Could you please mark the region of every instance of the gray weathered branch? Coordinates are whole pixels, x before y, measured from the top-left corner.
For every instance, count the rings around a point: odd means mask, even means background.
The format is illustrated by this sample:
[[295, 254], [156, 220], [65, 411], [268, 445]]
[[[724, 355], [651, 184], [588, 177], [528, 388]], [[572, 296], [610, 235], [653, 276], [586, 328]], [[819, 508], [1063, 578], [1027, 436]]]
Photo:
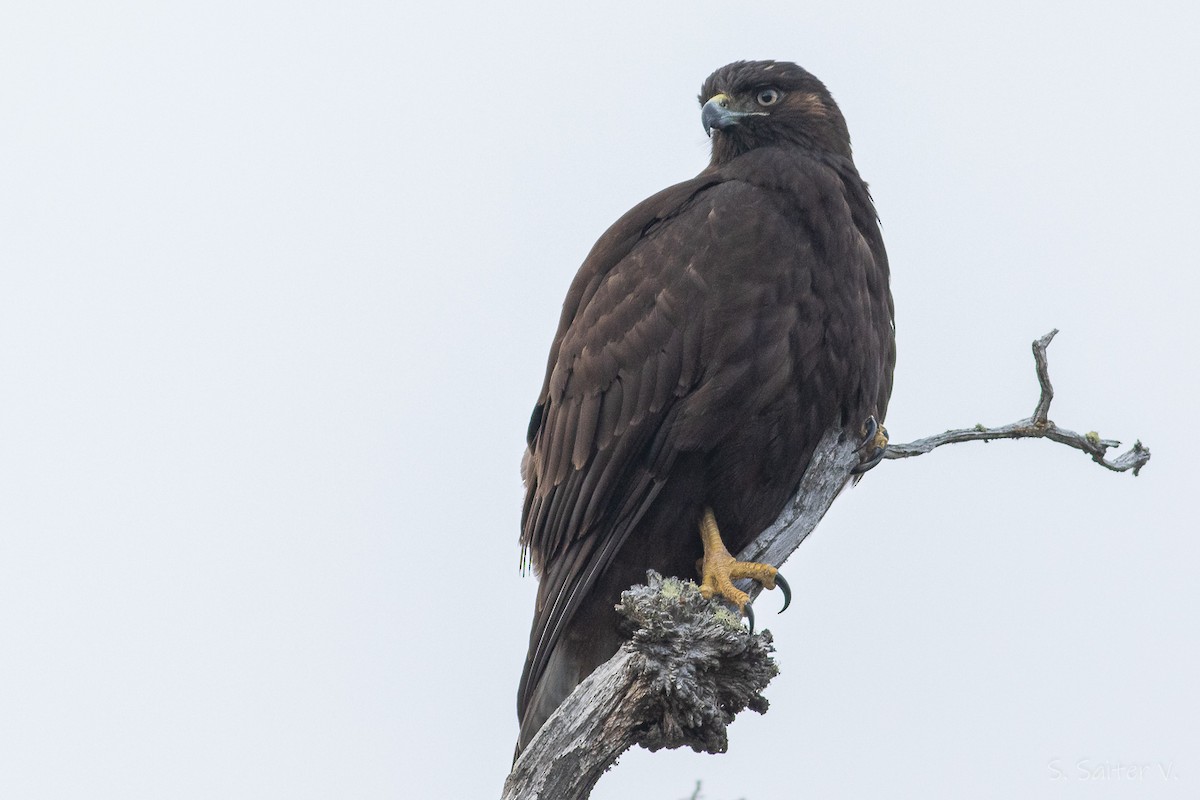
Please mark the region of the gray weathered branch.
[[[635, 587], [624, 595], [619, 609], [638, 626], [631, 641], [572, 692], [524, 751], [506, 782], [504, 799], [537, 798], [568, 800], [587, 797], [597, 780], [625, 750], [637, 743], [653, 749], [690, 746], [699, 751], [724, 752], [726, 745], [725, 727], [743, 707], [765, 712], [766, 702], [759, 693], [775, 672], [769, 631], [751, 637], [729, 611], [714, 601], [704, 601], [691, 583], [663, 580], [652, 573], [649, 587]], [[737, 555], [739, 559], [781, 565], [812, 531], [852, 476], [851, 469], [858, 463], [857, 436], [832, 428], [821, 440], [798, 489], [777, 520]], [[1059, 427], [1048, 418], [1053, 392], [1048, 373], [1046, 350], [1057, 329], [1032, 343], [1041, 392], [1032, 417], [995, 428], [976, 426], [887, 447], [885, 458], [906, 458], [927, 453], [944, 444], [991, 439], [1046, 438], [1085, 452], [1107, 469], [1137, 473], [1150, 459], [1150, 450], [1138, 442], [1127, 452], [1111, 460], [1105, 454], [1120, 442], [1100, 439], [1094, 432], [1082, 435]], [[744, 580], [739, 587], [755, 596], [762, 586]]]
[[1097, 463], [1116, 472], [1131, 470], [1135, 477], [1150, 458], [1150, 451], [1139, 440], [1126, 452], [1112, 459], [1106, 458], [1107, 450], [1121, 446], [1119, 441], [1102, 439], [1094, 431], [1083, 435], [1058, 426], [1047, 417], [1054, 394], [1049, 378], [1046, 349], [1059, 330], [1055, 329], [1033, 342], [1032, 346], [1041, 392], [1033, 416], [1000, 427], [990, 428], [978, 425], [968, 429], [951, 430], [906, 444], [888, 446], [885, 457], [891, 459], [907, 458], [927, 453], [942, 445], [970, 441], [987, 441], [998, 439], [1046, 438], [1087, 453]]

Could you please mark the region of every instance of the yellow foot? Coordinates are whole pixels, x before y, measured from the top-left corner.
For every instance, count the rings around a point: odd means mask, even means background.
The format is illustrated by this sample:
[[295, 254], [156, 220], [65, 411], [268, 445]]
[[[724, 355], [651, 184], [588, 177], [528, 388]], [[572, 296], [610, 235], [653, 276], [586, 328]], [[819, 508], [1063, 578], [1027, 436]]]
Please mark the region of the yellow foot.
[[706, 508], [700, 524], [701, 535], [704, 546], [704, 558], [696, 565], [702, 576], [700, 592], [708, 600], [719, 595], [733, 604], [750, 619], [750, 629], [753, 633], [753, 613], [749, 604], [749, 596], [734, 586], [732, 581], [745, 578], [757, 581], [766, 589], [774, 589], [777, 583], [783, 592], [785, 601], [782, 611], [787, 608], [791, 600], [790, 587], [775, 567], [762, 563], [737, 561], [727, 550], [721, 538], [715, 517], [711, 509]]
[[878, 423], [873, 416], [869, 416], [865, 424], [863, 440], [857, 450], [860, 454], [859, 463], [851, 469], [851, 474], [860, 475], [878, 465], [884, 458], [889, 440], [887, 429]]

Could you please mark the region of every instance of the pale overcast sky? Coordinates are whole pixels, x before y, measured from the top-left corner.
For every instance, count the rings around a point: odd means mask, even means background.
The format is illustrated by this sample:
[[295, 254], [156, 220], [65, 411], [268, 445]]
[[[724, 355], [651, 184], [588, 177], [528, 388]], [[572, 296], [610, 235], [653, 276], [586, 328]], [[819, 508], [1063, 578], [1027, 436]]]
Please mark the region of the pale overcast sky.
[[600, 782], [594, 798], [686, 798], [701, 779], [706, 800], [887, 797], [1126, 798], [1200, 796], [1200, 568], [1196, 518], [1197, 187], [1200, 182], [1200, 14], [1192, 3], [846, 3], [510, 4], [7, 2], [0, 37], [0, 798], [467, 798], [498, 796], [516, 737], [515, 699], [536, 584], [518, 575], [519, 455], [564, 292], [581, 259], [607, 226], [640, 199], [703, 168], [708, 155], [695, 94], [713, 68], [745, 57], [795, 60], [826, 81], [849, 121], [859, 168], [873, 189], [892, 263], [900, 357], [888, 426], [898, 442], [973, 423], [1002, 424], [1030, 414], [1038, 396], [1028, 343], [1054, 326], [1063, 331], [1049, 350], [1058, 424], [1152, 447], [1155, 457], [1140, 478], [1106, 472], [1077, 452], [1041, 441], [957, 446], [910, 462], [886, 462], [846, 495], [785, 568], [797, 597], [786, 615], [770, 617], [782, 673], [769, 688], [770, 713], [737, 720], [727, 756], [632, 752]]

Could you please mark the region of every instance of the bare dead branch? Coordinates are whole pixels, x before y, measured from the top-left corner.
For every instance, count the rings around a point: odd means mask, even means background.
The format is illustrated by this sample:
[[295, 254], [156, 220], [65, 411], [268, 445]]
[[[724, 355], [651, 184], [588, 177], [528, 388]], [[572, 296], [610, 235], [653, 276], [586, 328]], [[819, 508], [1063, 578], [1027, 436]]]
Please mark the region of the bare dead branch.
[[990, 441], [996, 439], [1014, 439], [1045, 438], [1087, 453], [1097, 463], [1117, 473], [1132, 470], [1135, 477], [1150, 459], [1150, 450], [1138, 441], [1126, 452], [1112, 459], [1106, 457], [1108, 449], [1121, 446], [1119, 441], [1103, 439], [1095, 432], [1082, 434], [1057, 426], [1048, 416], [1054, 393], [1050, 382], [1046, 352], [1048, 345], [1059, 331], [1055, 329], [1033, 342], [1032, 346], [1041, 393], [1033, 416], [1002, 426], [991, 428], [979, 425], [966, 429], [951, 430], [904, 444], [889, 444], [885, 455], [886, 459], [900, 459], [925, 454], [942, 445], [970, 441]]
[[[764, 712], [767, 703], [758, 693], [774, 673], [769, 631], [751, 637], [736, 623], [737, 632], [714, 621], [733, 616], [715, 601], [704, 601], [690, 583], [674, 581], [690, 590], [668, 590], [668, 604], [638, 612], [645, 602], [662, 601], [665, 583], [652, 574], [650, 587], [636, 587], [622, 597], [621, 611], [641, 625], [629, 643], [584, 681], [548, 720], [514, 766], [505, 786], [504, 798], [586, 798], [602, 773], [628, 748], [638, 743], [652, 750], [685, 746], [722, 753], [726, 746], [724, 727], [745, 706]], [[781, 565], [817, 525], [841, 490], [849, 483], [858, 460], [857, 437], [834, 427], [822, 437], [799, 487], [777, 520], [737, 555], [739, 559]], [[998, 439], [1045, 438], [1086, 452], [1098, 463], [1117, 472], [1132, 470], [1135, 475], [1149, 461], [1150, 451], [1139, 442], [1116, 459], [1105, 458], [1107, 450], [1121, 444], [1092, 433], [1082, 435], [1059, 427], [1047, 417], [1053, 396], [1045, 353], [1056, 329], [1032, 343], [1041, 395], [1032, 417], [994, 429], [979, 425], [887, 447], [887, 459], [910, 458], [949, 443]], [[733, 683], [697, 689], [691, 681], [711, 677], [717, 683], [732, 679]], [[762, 590], [758, 584], [743, 580], [738, 586], [754, 597]], [[736, 665], [745, 657], [755, 667], [714, 665]], [[738, 700], [727, 705], [722, 691]], [[700, 602], [679, 600], [685, 593]], [[638, 648], [653, 642], [652, 652]]]
[[1041, 391], [1038, 403], [1032, 418], [1036, 424], [1045, 424], [1048, 420], [1049, 407], [1054, 395], [1053, 387], [1050, 383], [1046, 350], [1049, 344], [1058, 333], [1059, 329], [1055, 328], [1031, 344], [1035, 360], [1036, 371]]

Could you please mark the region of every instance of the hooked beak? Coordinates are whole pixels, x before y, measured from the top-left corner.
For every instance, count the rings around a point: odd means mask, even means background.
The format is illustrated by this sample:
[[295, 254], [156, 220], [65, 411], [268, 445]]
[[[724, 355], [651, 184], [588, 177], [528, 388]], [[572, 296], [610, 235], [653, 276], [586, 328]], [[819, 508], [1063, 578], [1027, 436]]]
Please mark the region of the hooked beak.
[[724, 130], [737, 125], [742, 118], [749, 116], [761, 116], [767, 114], [763, 112], [749, 112], [733, 110], [730, 106], [730, 98], [724, 92], [714, 96], [703, 105], [702, 109], [701, 120], [707, 135], [711, 137], [713, 129]]

